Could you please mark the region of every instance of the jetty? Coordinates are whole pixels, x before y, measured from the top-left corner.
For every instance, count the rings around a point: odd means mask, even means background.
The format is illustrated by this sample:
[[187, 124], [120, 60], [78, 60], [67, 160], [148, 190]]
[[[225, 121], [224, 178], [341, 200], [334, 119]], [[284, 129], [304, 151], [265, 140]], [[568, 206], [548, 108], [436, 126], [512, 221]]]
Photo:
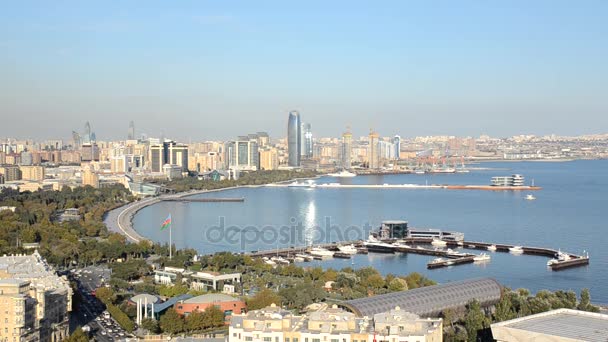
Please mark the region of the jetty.
[[542, 189], [542, 187], [536, 186], [528, 186], [524, 185], [520, 186], [507, 186], [485, 185], [459, 185], [437, 184], [353, 184], [327, 183], [318, 184], [316, 183], [299, 183], [277, 183], [265, 185], [269, 187], [282, 187], [299, 188], [314, 189], [319, 188], [342, 189], [409, 189], [413, 190], [420, 189], [433, 189], [456, 190], [477, 190], [500, 191], [537, 191]]
[[163, 197], [165, 198], [160, 198], [160, 201], [169, 202], [243, 202], [246, 200], [243, 198], [202, 198], [180, 197]]
[[[477, 255], [472, 253], [451, 251], [447, 248], [460, 248], [472, 250], [479, 250], [488, 251], [488, 247], [493, 246], [497, 248], [493, 252], [504, 253], [510, 253], [510, 249], [517, 245], [474, 241], [464, 241], [442, 240], [446, 242], [446, 248], [431, 248], [422, 247], [421, 245], [426, 245], [430, 246], [433, 240], [429, 238], [420, 238], [417, 237], [400, 239], [398, 244], [395, 239], [383, 240], [383, 242], [392, 243], [392, 247], [396, 253], [407, 253], [440, 257], [447, 259], [442, 261], [428, 262], [427, 268], [432, 269], [449, 266], [453, 266], [472, 263]], [[288, 259], [292, 259], [297, 254], [305, 254], [309, 252], [311, 248], [310, 246], [293, 246], [291, 247], [259, 251], [253, 251], [245, 254], [255, 258], [260, 258], [277, 256], [281, 256]], [[569, 257], [567, 260], [557, 260], [549, 265], [547, 265], [552, 271], [557, 271], [569, 268], [588, 265], [590, 261], [588, 255], [579, 255], [561, 252]], [[522, 246], [522, 254], [544, 256], [552, 259], [558, 257], [560, 251], [554, 249], [548, 248], [528, 246]], [[366, 250], [362, 240], [336, 243], [315, 244], [315, 247], [320, 247], [332, 251], [339, 251], [338, 246], [346, 244], [352, 244], [359, 250], [358, 254], [374, 253], [373, 250]]]

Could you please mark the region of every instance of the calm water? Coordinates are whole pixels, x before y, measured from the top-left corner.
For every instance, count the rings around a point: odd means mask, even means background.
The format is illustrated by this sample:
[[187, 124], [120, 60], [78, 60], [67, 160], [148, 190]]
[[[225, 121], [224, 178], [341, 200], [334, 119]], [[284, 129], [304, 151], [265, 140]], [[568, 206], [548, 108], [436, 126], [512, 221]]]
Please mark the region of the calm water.
[[[528, 183], [533, 179], [543, 190], [534, 193], [537, 201], [525, 201], [526, 192], [506, 192], [423, 189], [318, 189], [261, 187], [230, 190], [202, 195], [210, 197], [245, 197], [245, 203], [160, 203], [140, 211], [135, 217], [134, 226], [143, 235], [155, 241], [169, 242], [168, 231], [159, 232], [159, 226], [170, 212], [173, 217], [173, 241], [177, 247], [195, 248], [204, 254], [220, 251], [247, 251], [305, 244], [309, 241], [331, 241], [363, 237], [371, 226], [375, 228], [385, 219], [406, 219], [413, 227], [430, 227], [464, 232], [467, 240], [486, 241], [557, 248], [579, 254], [586, 250], [591, 256], [591, 266], [555, 272], [546, 269], [547, 258], [493, 253], [491, 262], [482, 266], [472, 264], [428, 271], [425, 266], [431, 257], [412, 255], [358, 255], [352, 260], [332, 260], [314, 263], [333, 268], [373, 266], [383, 273], [405, 274], [416, 270], [439, 282], [482, 276], [493, 277], [503, 284], [514, 288], [525, 287], [535, 291], [542, 289], [573, 289], [590, 288], [594, 301], [608, 304], [608, 257], [606, 231], [606, 220], [608, 209], [608, 160], [596, 161], [496, 163], [485, 163], [474, 166], [491, 169], [473, 171], [467, 174], [423, 175], [358, 176], [341, 182], [356, 184], [401, 184], [405, 183], [430, 184], [488, 184], [492, 176], [522, 173]], [[315, 181], [319, 183], [338, 182], [335, 178], [325, 177]]]

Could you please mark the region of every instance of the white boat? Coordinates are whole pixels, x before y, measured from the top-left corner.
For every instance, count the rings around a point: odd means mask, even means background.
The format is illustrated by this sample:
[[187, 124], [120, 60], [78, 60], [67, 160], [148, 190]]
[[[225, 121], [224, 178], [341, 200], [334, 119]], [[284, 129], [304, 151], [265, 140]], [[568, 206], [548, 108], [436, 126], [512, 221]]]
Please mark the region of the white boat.
[[447, 251], [446, 251], [448, 255], [462, 257], [467, 256], [467, 254], [465, 253], [460, 252], [452, 250], [453, 249], [447, 249]]
[[466, 247], [474, 249], [477, 247], [475, 245], [471, 244]]
[[309, 187], [310, 185], [310, 184], [302, 182], [301, 182], [296, 181], [289, 184], [288, 183], [288, 187]]
[[424, 174], [427, 173], [423, 170], [417, 170], [413, 173], [418, 174]]
[[523, 254], [524, 252], [523, 248], [520, 246], [514, 246], [509, 248], [509, 252], [513, 254]]
[[402, 247], [409, 248], [412, 246], [406, 245], [408, 244], [403, 241], [397, 241], [392, 244], [397, 247]]
[[350, 244], [350, 245], [339, 246], [338, 248], [341, 253], [349, 254], [352, 255], [357, 254], [357, 249], [354, 245]]
[[266, 257], [263, 258], [264, 263], [269, 265], [276, 266], [276, 262], [275, 262], [272, 260]]
[[297, 259], [298, 258], [302, 258], [305, 261], [310, 261], [314, 260], [314, 257], [308, 254], [303, 254], [299, 253], [301, 254], [296, 254]]
[[526, 195], [525, 199], [528, 200], [534, 200], [537, 198], [531, 194], [527, 194], [529, 195]]
[[561, 249], [557, 254], [557, 258], [552, 259], [547, 262], [547, 266], [551, 266], [551, 265], [562, 261], [566, 261], [571, 259], [570, 255], [566, 253], [561, 252]]
[[488, 252], [489, 251], [492, 251], [493, 252], [497, 250], [497, 249], [496, 245], [493, 244], [487, 247]]
[[352, 173], [346, 170], [343, 170], [337, 173], [331, 173], [327, 175], [333, 177], [346, 178], [354, 177], [357, 175], [354, 173]]
[[481, 262], [490, 261], [491, 258], [490, 255], [489, 255], [485, 253], [481, 253], [473, 258], [474, 262]]
[[441, 263], [445, 261], [445, 259], [441, 258], [436, 258], [432, 260], [429, 264], [437, 264]]
[[434, 238], [433, 237], [431, 244], [435, 246], [447, 246], [447, 242], [444, 241], [440, 239]]
[[287, 265], [290, 264], [290, 261], [280, 256], [274, 256], [276, 257], [272, 257], [270, 260], [275, 262], [277, 264]]
[[328, 250], [320, 247], [314, 247], [316, 248], [312, 248], [309, 253], [314, 256], [322, 257], [330, 258], [328, 257], [333, 257], [334, 253], [334, 252]]
[[302, 257], [297, 256], [295, 257], [294, 258], [294, 262], [305, 262], [305, 259]]

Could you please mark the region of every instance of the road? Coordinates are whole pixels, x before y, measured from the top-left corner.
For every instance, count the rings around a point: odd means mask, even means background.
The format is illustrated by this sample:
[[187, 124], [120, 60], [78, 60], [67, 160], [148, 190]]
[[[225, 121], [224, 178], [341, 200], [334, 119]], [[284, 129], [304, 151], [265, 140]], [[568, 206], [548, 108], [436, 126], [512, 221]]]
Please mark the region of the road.
[[74, 308], [71, 317], [71, 324], [73, 329], [76, 326], [83, 326], [88, 325], [91, 329], [91, 338], [96, 341], [100, 341], [105, 342], [123, 340], [130, 336], [107, 314], [105, 307], [92, 293], [110, 279], [111, 274], [111, 270], [104, 267], [92, 266], [81, 269], [76, 269], [71, 272], [71, 277], [78, 285], [78, 291], [81, 295], [82, 299], [78, 308]]

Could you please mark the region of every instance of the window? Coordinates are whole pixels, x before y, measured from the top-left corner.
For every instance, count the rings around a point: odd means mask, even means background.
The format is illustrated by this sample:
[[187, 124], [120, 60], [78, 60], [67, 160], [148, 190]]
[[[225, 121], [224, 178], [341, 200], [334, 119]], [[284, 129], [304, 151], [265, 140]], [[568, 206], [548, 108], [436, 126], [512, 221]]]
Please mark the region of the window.
[[285, 338], [285, 342], [290, 342], [290, 338]]
[[299, 339], [295, 337], [293, 338], [293, 342], [299, 342]]
[[320, 339], [318, 338], [314, 338], [313, 337], [312, 342], [320, 342]]
[[253, 341], [253, 338], [250, 336], [246, 336], [245, 339], [245, 341]]
[[264, 337], [263, 340], [265, 342], [272, 342], [272, 338], [270, 337]]
[[339, 339], [331, 339], [331, 342], [339, 342]]

